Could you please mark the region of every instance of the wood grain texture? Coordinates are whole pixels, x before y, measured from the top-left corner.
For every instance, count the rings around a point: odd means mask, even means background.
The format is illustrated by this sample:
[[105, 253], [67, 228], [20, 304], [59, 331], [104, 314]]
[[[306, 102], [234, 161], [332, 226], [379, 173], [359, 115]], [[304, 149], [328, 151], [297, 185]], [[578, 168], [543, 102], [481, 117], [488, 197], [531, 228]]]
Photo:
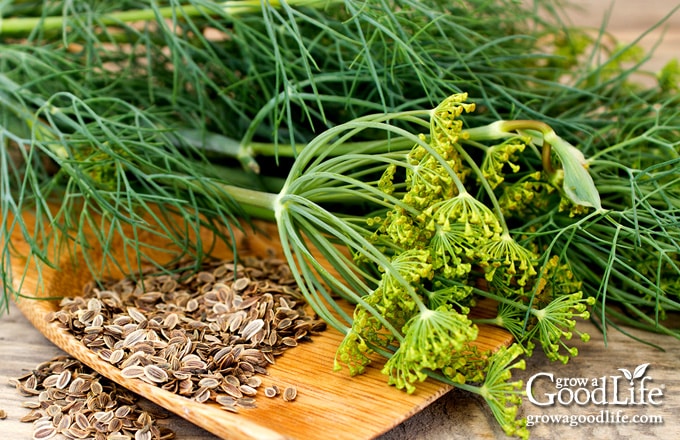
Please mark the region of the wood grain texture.
[[[269, 375], [264, 380], [263, 386], [277, 384], [281, 390], [291, 385], [297, 388], [298, 396], [293, 403], [259, 396], [257, 409], [242, 410], [237, 414], [229, 413], [212, 404], [199, 403], [136, 379], [125, 379], [119, 369], [102, 360], [68, 332], [55, 323], [46, 321], [47, 314], [58, 309], [57, 301], [42, 301], [29, 298], [19, 298], [16, 302], [18, 308], [33, 326], [55, 345], [106, 377], [215, 435], [221, 438], [238, 440], [267, 439], [273, 440], [314, 438], [324, 433], [332, 433], [332, 437], [339, 440], [369, 439], [387, 431], [422, 409], [450, 390], [449, 386], [430, 380], [421, 384], [415, 393], [409, 394], [386, 385], [386, 378], [380, 371], [380, 362], [368, 367], [366, 373], [352, 379], [346, 371], [336, 372], [332, 371], [335, 352], [343, 337], [338, 331], [330, 329], [313, 338], [312, 343], [305, 343], [277, 358], [276, 364], [268, 368]], [[62, 263], [59, 272], [42, 267], [42, 283], [35, 268], [24, 276], [21, 286], [22, 293], [27, 297], [52, 297], [58, 295], [74, 296], [82, 292], [82, 286], [92, 278], [83, 260], [66, 255], [60, 259]], [[251, 255], [264, 257], [281, 248], [275, 226], [269, 223], [258, 222], [259, 233], [238, 234], [236, 241], [242, 256]], [[480, 326], [480, 335], [476, 344], [483, 349], [494, 349], [513, 340], [507, 332], [490, 326]], [[13, 260], [13, 271], [18, 274], [24, 269], [28, 246], [17, 236], [12, 238], [18, 254]], [[222, 258], [231, 258], [230, 248], [223, 246], [215, 256]], [[486, 310], [484, 304], [478, 308], [478, 314], [484, 315]], [[95, 252], [87, 256], [94, 260], [102, 254]], [[206, 243], [212, 240], [206, 233], [203, 238]], [[89, 261], [98, 266], [100, 261]], [[22, 368], [30, 368], [35, 365], [27, 365]]]

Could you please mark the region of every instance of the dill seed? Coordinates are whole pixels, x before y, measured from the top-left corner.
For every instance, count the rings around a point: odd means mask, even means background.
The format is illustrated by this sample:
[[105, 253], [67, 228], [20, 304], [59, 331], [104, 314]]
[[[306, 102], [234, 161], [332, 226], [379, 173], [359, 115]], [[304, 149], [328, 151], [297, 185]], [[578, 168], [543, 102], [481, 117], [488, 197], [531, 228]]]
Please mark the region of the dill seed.
[[294, 386], [290, 386], [286, 388], [285, 389], [282, 396], [284, 401], [292, 401], [296, 399], [297, 395], [297, 390]]
[[162, 383], [168, 381], [169, 377], [166, 371], [155, 365], [151, 364], [145, 366], [143, 370], [146, 377], [153, 382], [158, 383]]
[[53, 438], [57, 434], [56, 427], [49, 425], [43, 425], [34, 430], [32, 438], [35, 440], [45, 440]]
[[265, 396], [271, 398], [276, 397], [279, 393], [277, 388], [273, 387], [266, 387], [264, 390], [264, 392]]

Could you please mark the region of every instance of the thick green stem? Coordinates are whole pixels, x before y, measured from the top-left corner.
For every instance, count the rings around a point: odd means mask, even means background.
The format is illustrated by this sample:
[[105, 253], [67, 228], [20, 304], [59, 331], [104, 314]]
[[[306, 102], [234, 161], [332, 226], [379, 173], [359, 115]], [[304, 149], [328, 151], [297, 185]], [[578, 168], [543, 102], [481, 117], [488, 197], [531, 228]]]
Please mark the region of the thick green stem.
[[[216, 5], [210, 8], [191, 5], [190, 4], [157, 8], [139, 9], [119, 11], [112, 12], [98, 18], [97, 23], [103, 26], [115, 26], [124, 23], [128, 23], [155, 20], [163, 18], [212, 16], [217, 15], [217, 11], [221, 9], [223, 15], [235, 16], [262, 11], [263, 5], [260, 0], [232, 0], [214, 4]], [[39, 28], [46, 33], [56, 33], [68, 26], [68, 17], [63, 15], [58, 16], [36, 17], [7, 17], [1, 22], [0, 37], [25, 37]], [[305, 6], [322, 8], [337, 0], [290, 0], [291, 6]], [[274, 7], [280, 7], [280, 0], [271, 0], [268, 4]]]
[[275, 211], [277, 204], [278, 194], [269, 193], [231, 185], [221, 185], [222, 189], [230, 195], [234, 201], [238, 202], [245, 212], [252, 216], [265, 220], [275, 221]]
[[[256, 157], [260, 156], [271, 157], [282, 157], [295, 158], [306, 145], [302, 144], [298, 145], [253, 142], [243, 143], [229, 137], [214, 133], [207, 133], [200, 130], [190, 129], [178, 129], [177, 133], [183, 141], [196, 148], [221, 157], [235, 158], [243, 165], [244, 169], [258, 173], [260, 172], [260, 168], [256, 161]], [[336, 146], [330, 152], [322, 151], [329, 157], [341, 156], [360, 151], [369, 151], [378, 154], [412, 146], [414, 140], [406, 138], [396, 138], [394, 139], [381, 139], [369, 141], [346, 142]]]
[[[57, 16], [37, 17], [12, 17], [4, 19], [0, 32], [0, 36], [7, 37], [22, 37], [26, 36], [37, 28], [48, 34], [59, 32], [67, 25], [67, 18], [62, 15]], [[98, 23], [104, 26], [112, 26], [139, 21], [154, 20], [159, 17], [166, 18], [170, 18], [177, 15], [178, 8], [174, 7], [166, 7], [155, 9], [139, 9], [113, 12], [105, 16], [99, 18]], [[205, 15], [208, 11], [204, 8], [199, 8], [194, 6], [186, 5], [182, 7], [182, 15], [189, 16]], [[238, 9], [244, 12], [245, 7], [242, 6]]]

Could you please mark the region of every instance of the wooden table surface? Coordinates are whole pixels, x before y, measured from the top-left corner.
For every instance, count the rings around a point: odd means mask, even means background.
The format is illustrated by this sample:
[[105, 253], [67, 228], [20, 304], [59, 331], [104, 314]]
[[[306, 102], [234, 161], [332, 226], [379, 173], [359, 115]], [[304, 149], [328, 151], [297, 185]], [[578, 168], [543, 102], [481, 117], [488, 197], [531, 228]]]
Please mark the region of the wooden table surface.
[[[680, 341], [667, 336], [652, 335], [629, 329], [630, 333], [651, 339], [667, 350], [661, 351], [635, 341], [610, 328], [606, 346], [602, 335], [590, 322], [581, 322], [578, 329], [591, 333], [592, 339], [587, 343], [574, 341], [581, 354], [567, 365], [552, 363], [538, 352], [528, 361], [526, 370], [516, 375], [526, 383], [533, 375], [540, 374], [534, 394], [541, 400], [549, 392], [557, 392], [544, 374], [552, 374], [554, 378], [581, 379], [590, 380], [604, 378], [607, 386], [619, 385], [618, 396], [621, 401], [628, 397], [630, 388], [619, 368], [633, 372], [637, 366], [648, 364], [645, 373], [647, 390], [655, 390], [657, 405], [599, 405], [589, 402], [582, 404], [539, 406], [525, 399], [522, 408], [523, 416], [538, 416], [539, 423], [531, 428], [532, 439], [614, 438], [643, 440], [657, 438], [666, 440], [680, 438], [680, 422], [677, 415], [680, 409]], [[8, 380], [61, 352], [32, 327], [13, 305], [8, 315], [0, 316], [0, 410], [6, 411], [8, 417], [0, 422], [0, 438], [11, 440], [31, 439], [32, 425], [18, 421], [27, 411], [19, 405], [23, 398], [8, 384]], [[437, 440], [506, 438], [497, 425], [484, 402], [464, 392], [453, 390], [415, 416], [381, 436], [378, 440]], [[617, 0], [612, 9], [608, 28], [624, 41], [631, 41], [679, 4], [679, 0]], [[656, 51], [649, 70], [654, 70], [673, 57], [680, 57], [680, 11], [672, 17], [666, 27], [663, 42]], [[598, 26], [612, 2], [608, 0], [580, 0], [575, 2], [584, 6], [583, 12], [572, 14], [576, 23]], [[170, 425], [180, 440], [217, 440], [214, 436], [177, 417], [172, 417], [164, 422]], [[596, 422], [572, 426], [567, 423], [541, 423], [542, 419], [561, 417], [579, 419], [585, 420], [608, 416], [609, 423]], [[646, 47], [654, 46], [661, 34], [660, 30], [652, 33], [640, 43]], [[646, 420], [651, 423], [622, 423], [624, 416]], [[576, 393], [577, 400], [583, 398], [584, 392]], [[636, 382], [634, 392], [639, 392], [640, 383]], [[562, 392], [562, 398], [569, 398], [569, 392]], [[634, 394], [634, 401], [639, 401], [639, 394]], [[581, 385], [574, 385], [570, 391], [574, 391]], [[612, 376], [622, 377], [617, 382]]]

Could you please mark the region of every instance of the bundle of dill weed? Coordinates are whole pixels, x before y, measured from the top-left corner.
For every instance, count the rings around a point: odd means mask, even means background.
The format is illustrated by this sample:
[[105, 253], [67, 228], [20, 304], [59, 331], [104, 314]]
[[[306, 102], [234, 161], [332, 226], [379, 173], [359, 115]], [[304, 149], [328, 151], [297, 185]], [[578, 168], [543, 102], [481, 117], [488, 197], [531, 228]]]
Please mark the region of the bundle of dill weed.
[[[649, 56], [633, 46], [621, 46], [602, 29], [592, 33], [565, 25], [561, 10], [549, 0], [523, 2], [298, 0], [283, 2], [228, 1], [44, 2], [26, 0], [3, 2], [0, 35], [0, 186], [3, 304], [20, 290], [20, 274], [11, 274], [12, 236], [23, 236], [32, 249], [28, 261], [58, 267], [60, 258], [55, 242], [84, 254], [102, 251], [106, 264], [114, 264], [112, 242], [136, 250], [137, 265], [165, 268], [136, 237], [142, 232], [156, 242], [170, 242], [168, 259], [192, 258], [199, 269], [207, 246], [186, 239], [206, 227], [227, 243], [242, 219], [261, 218], [277, 221], [283, 248], [307, 301], [323, 319], [347, 336], [338, 350], [337, 364], [360, 373], [373, 352], [385, 355], [388, 381], [411, 392], [428, 375], [482, 396], [508, 434], [527, 436], [522, 420], [516, 420], [521, 385], [511, 381], [511, 371], [537, 346], [551, 358], [565, 362], [577, 352], [569, 344], [577, 317], [591, 317], [605, 328], [625, 324], [679, 336], [667, 323], [678, 309], [680, 99], [678, 62], [672, 62], [643, 83], [633, 79]], [[510, 330], [518, 343], [495, 353], [475, 352], [476, 323], [467, 313], [481, 297], [498, 302], [498, 317], [484, 321]], [[350, 316], [337, 305], [338, 296], [358, 305]], [[29, 227], [21, 218], [27, 210], [36, 213], [37, 223]], [[337, 272], [330, 274], [315, 256], [330, 262]], [[92, 264], [95, 277], [104, 269]]]

